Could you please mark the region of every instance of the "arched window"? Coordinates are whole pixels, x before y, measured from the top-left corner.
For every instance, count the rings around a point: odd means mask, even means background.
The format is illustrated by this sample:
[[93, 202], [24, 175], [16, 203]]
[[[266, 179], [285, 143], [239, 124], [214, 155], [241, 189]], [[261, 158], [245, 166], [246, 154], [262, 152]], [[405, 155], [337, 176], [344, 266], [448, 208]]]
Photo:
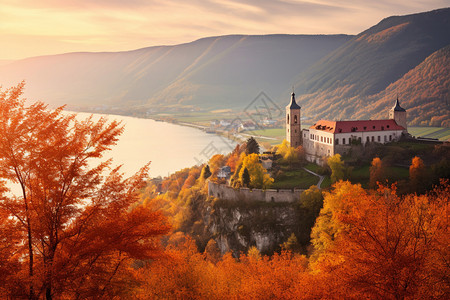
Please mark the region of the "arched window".
[[298, 119], [297, 121], [297, 115], [294, 115], [294, 124], [297, 124]]
[[287, 124], [289, 124], [289, 113], [287, 116]]

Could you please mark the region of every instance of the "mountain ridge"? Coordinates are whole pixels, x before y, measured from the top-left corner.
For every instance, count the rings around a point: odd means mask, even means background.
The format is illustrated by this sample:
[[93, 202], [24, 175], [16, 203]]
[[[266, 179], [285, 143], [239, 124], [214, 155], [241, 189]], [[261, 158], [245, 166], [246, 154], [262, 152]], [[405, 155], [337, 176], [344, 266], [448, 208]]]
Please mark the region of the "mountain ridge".
[[[450, 44], [450, 8], [418, 14], [386, 18], [376, 25], [362, 32], [297, 76], [295, 81], [300, 95], [298, 99], [304, 109], [305, 114], [313, 118], [348, 119], [363, 115], [367, 117], [379, 116], [379, 111], [373, 109], [374, 96], [378, 95], [409, 72], [422, 63], [429, 56]], [[412, 108], [426, 107], [428, 99], [423, 98]], [[425, 125], [422, 120], [410, 119], [412, 125]], [[439, 99], [444, 100], [448, 95], [448, 89]], [[429, 117], [430, 125], [432, 115], [425, 111]], [[288, 96], [286, 92], [284, 97]]]
[[[351, 38], [345, 35], [272, 35], [262, 36], [232, 35], [230, 36], [204, 38], [193, 42], [172, 46], [155, 46], [124, 52], [100, 52], [94, 53], [80, 52], [24, 59], [0, 68], [0, 81], [4, 86], [13, 85], [25, 79], [27, 83], [26, 89], [31, 98], [43, 99], [54, 105], [106, 105], [113, 106], [178, 104], [193, 101], [197, 105], [219, 107], [223, 102], [238, 108], [245, 100], [249, 102], [264, 88], [267, 93], [279, 94], [285, 85], [271, 83], [276, 79], [284, 83], [290, 81], [294, 75]], [[278, 75], [268, 76], [268, 71]], [[274, 63], [280, 57], [285, 58]], [[261, 80], [252, 80], [256, 76]], [[192, 92], [198, 90], [198, 96]], [[209, 100], [214, 97], [215, 102]]]
[[[290, 87], [294, 86], [303, 116], [312, 121], [322, 118], [337, 119], [372, 118], [381, 116], [387, 108], [378, 104], [395, 100], [391, 88], [397, 84], [403, 90], [402, 95], [410, 99], [400, 99], [411, 112], [410, 124], [418, 125], [449, 126], [444, 115], [448, 110], [449, 92], [444, 79], [436, 80], [430, 75], [428, 67], [436, 68], [441, 77], [448, 73], [448, 65], [435, 66], [434, 59], [446, 62], [447, 50], [439, 58], [432, 55], [450, 44], [450, 7], [437, 10], [409, 15], [389, 17], [355, 36], [345, 35], [294, 35], [290, 34], [250, 35], [229, 35], [200, 38], [192, 42], [175, 45], [151, 46], [133, 50], [116, 52], [77, 52], [29, 58], [0, 66], [0, 83], [5, 87], [14, 85], [25, 79], [27, 98], [44, 100], [54, 106], [68, 104], [68, 108], [96, 108], [100, 111], [104, 108], [130, 108], [148, 110], [157, 107], [185, 109], [195, 107], [207, 110], [228, 108], [242, 110], [263, 90], [276, 103], [284, 107], [290, 96]], [[405, 76], [429, 58], [428, 65], [417, 71], [415, 76]], [[426, 69], [421, 82], [417, 74]], [[440, 108], [427, 111], [431, 103]], [[406, 91], [405, 86], [418, 93], [414, 94]], [[425, 117], [418, 116], [421, 109]], [[440, 93], [435, 93], [430, 89], [436, 89]]]

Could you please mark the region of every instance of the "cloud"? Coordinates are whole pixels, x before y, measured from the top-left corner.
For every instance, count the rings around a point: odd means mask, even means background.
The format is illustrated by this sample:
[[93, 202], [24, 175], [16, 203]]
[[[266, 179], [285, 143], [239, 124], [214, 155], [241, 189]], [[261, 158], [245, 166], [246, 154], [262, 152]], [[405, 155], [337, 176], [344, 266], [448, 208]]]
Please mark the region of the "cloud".
[[[230, 34], [272, 34], [277, 33], [300, 34], [329, 34], [342, 33], [355, 34], [373, 25], [388, 16], [424, 11], [446, 6], [446, 0], [400, 0], [396, 1], [378, 0], [308, 0], [169, 0], [99, 0], [82, 1], [76, 0], [23, 0], [19, 2], [15, 0], [2, 0], [0, 11], [0, 35], [8, 36], [11, 40], [3, 40], [0, 59], [18, 58], [27, 56], [73, 51], [115, 51], [139, 48], [153, 45], [182, 43], [206, 36]], [[41, 45], [39, 53], [33, 52], [33, 48], [26, 44], [26, 37], [45, 37], [49, 48], [45, 52], [45, 45]], [[21, 50], [12, 52], [7, 46], [12, 42]], [[24, 44], [21, 48], [19, 41]]]

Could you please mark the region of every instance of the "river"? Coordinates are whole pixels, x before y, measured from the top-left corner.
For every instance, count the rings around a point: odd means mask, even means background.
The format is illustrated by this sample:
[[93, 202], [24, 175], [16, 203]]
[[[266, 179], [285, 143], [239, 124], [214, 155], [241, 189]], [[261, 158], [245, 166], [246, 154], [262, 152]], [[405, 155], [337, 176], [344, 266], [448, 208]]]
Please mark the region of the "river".
[[[110, 120], [121, 120], [125, 127], [124, 133], [120, 137], [118, 142], [104, 158], [113, 158], [113, 165], [123, 165], [122, 170], [127, 176], [130, 176], [139, 170], [142, 166], [151, 160], [150, 171], [150, 177], [165, 176], [183, 168], [207, 162], [210, 157], [217, 153], [228, 153], [234, 149], [236, 142], [214, 134], [207, 134], [201, 130], [190, 127], [163, 122], [159, 122], [151, 119], [144, 119], [113, 115], [101, 115], [95, 114], [94, 117], [106, 116]], [[92, 114], [85, 113], [77, 113], [78, 117], [82, 119], [86, 118]]]

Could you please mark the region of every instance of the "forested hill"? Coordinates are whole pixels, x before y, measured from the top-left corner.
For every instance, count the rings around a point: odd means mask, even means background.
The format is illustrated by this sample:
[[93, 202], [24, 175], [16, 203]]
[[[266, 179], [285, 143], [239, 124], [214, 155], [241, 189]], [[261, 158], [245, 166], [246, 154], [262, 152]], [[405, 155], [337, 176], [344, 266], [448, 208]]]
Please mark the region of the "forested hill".
[[75, 53], [31, 58], [0, 66], [0, 85], [7, 87], [26, 79], [26, 97], [36, 99], [41, 99], [55, 105], [68, 104], [69, 108], [76, 106], [100, 106], [104, 105], [121, 107], [145, 104], [149, 107], [160, 104], [169, 105], [177, 104], [188, 105], [195, 105], [205, 108], [242, 108], [263, 90], [270, 95], [279, 95], [286, 89], [290, 90], [292, 80], [296, 75], [352, 38], [347, 35], [278, 35], [256, 36], [232, 35], [206, 38], [182, 45], [152, 47], [127, 52], [105, 53]]
[[[414, 116], [408, 120], [413, 124], [421, 125], [448, 126], [448, 122], [440, 122], [446, 112], [448, 117], [448, 99], [449, 95], [448, 82], [449, 67], [448, 60], [449, 51], [442, 48], [450, 44], [450, 9], [446, 8], [429, 12], [411, 15], [391, 17], [383, 20], [378, 24], [361, 33], [298, 76], [296, 82], [297, 93], [302, 95], [299, 99], [305, 114], [312, 118], [332, 118], [345, 119], [359, 117], [387, 117], [387, 108], [380, 103], [392, 105], [398, 92], [402, 104]], [[417, 75], [422, 72], [428, 72], [424, 79]], [[444, 50], [433, 55], [432, 54], [440, 49]], [[419, 111], [426, 116], [419, 117]]]

